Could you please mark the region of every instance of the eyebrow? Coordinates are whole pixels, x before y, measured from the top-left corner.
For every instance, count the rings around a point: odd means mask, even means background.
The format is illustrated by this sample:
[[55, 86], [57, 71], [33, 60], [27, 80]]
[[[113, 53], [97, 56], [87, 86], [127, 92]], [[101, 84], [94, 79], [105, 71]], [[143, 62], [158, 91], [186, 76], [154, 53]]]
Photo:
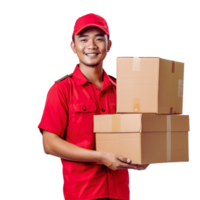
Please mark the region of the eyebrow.
[[[82, 34], [81, 34], [77, 37], [79, 38], [84, 37], [88, 37], [88, 35]], [[99, 33], [94, 36], [100, 36], [104, 37], [104, 34], [100, 33]]]

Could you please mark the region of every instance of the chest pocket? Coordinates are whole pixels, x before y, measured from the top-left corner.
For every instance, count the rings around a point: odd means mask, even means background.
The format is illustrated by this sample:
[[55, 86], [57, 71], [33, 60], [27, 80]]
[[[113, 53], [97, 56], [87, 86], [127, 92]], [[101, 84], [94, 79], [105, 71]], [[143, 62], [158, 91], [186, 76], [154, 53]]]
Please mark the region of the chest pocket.
[[93, 134], [93, 114], [94, 116], [97, 112], [97, 109], [96, 104], [92, 102], [88, 103], [89, 102], [83, 103], [85, 102], [81, 103], [71, 104], [69, 108], [69, 123], [68, 125], [71, 131], [69, 132], [73, 133], [73, 135], [92, 134]]

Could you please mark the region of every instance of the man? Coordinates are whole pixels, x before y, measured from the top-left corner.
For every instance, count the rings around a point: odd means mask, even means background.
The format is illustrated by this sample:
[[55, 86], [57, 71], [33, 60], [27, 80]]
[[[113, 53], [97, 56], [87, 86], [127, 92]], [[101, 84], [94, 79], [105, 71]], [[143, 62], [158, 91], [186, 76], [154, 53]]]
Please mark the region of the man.
[[43, 135], [43, 139], [44, 151], [49, 154], [62, 158], [64, 183], [63, 191], [66, 200], [81, 200], [104, 199], [118, 199], [129, 200], [129, 182], [128, 169], [145, 169], [148, 165], [137, 165], [131, 164], [131, 160], [112, 153], [102, 152], [95, 151], [95, 135], [93, 132], [93, 115], [102, 114], [112, 114], [116, 113], [116, 82], [114, 78], [108, 76], [103, 68], [103, 61], [111, 47], [111, 43], [109, 31], [106, 21], [100, 16], [93, 14], [89, 14], [79, 18], [74, 26], [73, 39], [71, 43], [71, 47], [73, 51], [79, 57], [79, 63], [72, 74], [62, 78], [53, 85], [48, 93], [43, 115], [40, 123], [38, 127]]

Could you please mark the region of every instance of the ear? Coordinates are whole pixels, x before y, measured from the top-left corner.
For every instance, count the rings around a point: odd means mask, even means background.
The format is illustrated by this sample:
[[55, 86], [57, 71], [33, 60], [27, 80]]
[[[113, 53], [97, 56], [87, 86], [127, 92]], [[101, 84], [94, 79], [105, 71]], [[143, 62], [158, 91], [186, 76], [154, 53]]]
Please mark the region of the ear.
[[110, 38], [109, 37], [108, 46], [108, 51], [111, 52], [114, 45], [114, 40]]
[[75, 54], [77, 53], [76, 50], [75, 43], [72, 41], [70, 45], [72, 50]]

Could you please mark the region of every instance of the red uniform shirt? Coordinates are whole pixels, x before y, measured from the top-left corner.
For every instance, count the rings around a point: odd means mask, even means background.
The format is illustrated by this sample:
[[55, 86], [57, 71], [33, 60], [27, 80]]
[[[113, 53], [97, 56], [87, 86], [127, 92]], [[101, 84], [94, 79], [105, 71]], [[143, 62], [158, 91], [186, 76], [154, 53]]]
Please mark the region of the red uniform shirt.
[[[84, 76], [77, 65], [73, 73], [67, 78], [54, 84], [50, 89], [48, 93], [42, 118], [39, 125], [40, 131], [45, 130], [58, 135], [67, 141], [83, 148], [95, 150], [95, 135], [93, 131], [93, 115], [104, 114], [112, 114], [116, 113], [116, 83], [114, 79], [109, 77], [104, 70], [102, 90], [99, 90], [97, 86], [88, 81]], [[100, 165], [93, 162], [75, 162], [62, 159], [63, 168], [64, 186], [63, 188], [65, 200], [89, 200], [97, 198], [105, 198], [107, 197], [115, 199], [129, 200], [129, 179], [128, 170], [117, 170], [115, 171], [111, 170], [104, 165]]]

